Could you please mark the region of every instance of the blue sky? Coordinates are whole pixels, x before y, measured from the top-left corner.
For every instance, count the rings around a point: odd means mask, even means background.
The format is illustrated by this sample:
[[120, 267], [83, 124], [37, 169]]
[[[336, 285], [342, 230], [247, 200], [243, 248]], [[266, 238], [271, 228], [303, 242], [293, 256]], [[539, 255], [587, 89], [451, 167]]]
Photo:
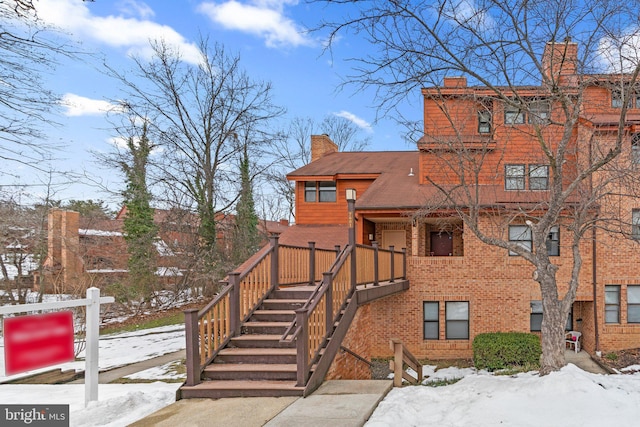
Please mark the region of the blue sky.
[[[312, 5], [294, 0], [230, 0], [208, 1], [187, 0], [173, 1], [103, 0], [87, 3], [80, 0], [36, 0], [35, 4], [40, 18], [62, 30], [70, 40], [80, 43], [81, 49], [93, 55], [83, 55], [84, 60], [62, 61], [53, 73], [43, 76], [49, 87], [62, 96], [65, 103], [61, 116], [55, 118], [62, 126], [45, 130], [50, 142], [65, 147], [56, 153], [51, 169], [83, 171], [114, 191], [120, 186], [120, 179], [115, 171], [100, 169], [90, 151], [107, 152], [114, 136], [104, 112], [110, 107], [106, 100], [121, 97], [117, 84], [101, 72], [101, 60], [118, 70], [128, 70], [132, 65], [129, 55], [147, 56], [149, 38], [162, 38], [180, 48], [186, 61], [196, 57], [196, 44], [201, 34], [223, 44], [228, 51], [240, 54], [243, 67], [253, 79], [267, 80], [273, 84], [275, 103], [288, 109], [286, 120], [297, 116], [313, 118], [318, 124], [326, 115], [337, 114], [352, 120], [371, 140], [370, 150], [400, 150], [415, 149], [401, 139], [401, 129], [390, 120], [384, 119], [375, 124], [374, 98], [371, 92], [355, 92], [355, 88], [337, 89], [341, 79], [350, 72], [350, 64], [344, 59], [363, 53], [367, 48], [364, 42], [346, 38], [340, 39], [331, 55], [323, 52], [322, 34], [305, 32], [305, 27], [315, 25], [319, 16], [325, 16], [330, 10], [319, 4]], [[102, 199], [111, 202], [108, 194], [100, 192], [95, 186], [69, 185], [54, 195], [58, 199]], [[42, 181], [43, 177], [25, 169], [20, 178], [22, 183]], [[415, 119], [420, 119], [421, 109], [415, 108]], [[415, 93], [416, 105], [421, 94]]]

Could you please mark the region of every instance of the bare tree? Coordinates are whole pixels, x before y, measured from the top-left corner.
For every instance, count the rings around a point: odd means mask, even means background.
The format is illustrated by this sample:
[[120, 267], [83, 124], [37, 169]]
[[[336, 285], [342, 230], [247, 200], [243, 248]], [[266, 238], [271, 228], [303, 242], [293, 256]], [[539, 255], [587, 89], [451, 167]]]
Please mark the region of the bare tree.
[[274, 210], [282, 215], [286, 214], [290, 219], [295, 217], [294, 211], [295, 203], [295, 192], [293, 186], [286, 178], [286, 174], [307, 164], [311, 161], [310, 136], [314, 134], [327, 134], [338, 147], [338, 151], [364, 151], [370, 144], [370, 137], [364, 134], [359, 127], [347, 118], [333, 114], [325, 116], [319, 125], [312, 118], [296, 117], [292, 119], [286, 131], [282, 131], [280, 137], [273, 140], [274, 151], [276, 159], [273, 166], [267, 175], [268, 184], [277, 195], [280, 206]]
[[[582, 242], [591, 235], [589, 231], [612, 217], [598, 216], [598, 210], [612, 201], [612, 184], [629, 183], [629, 174], [617, 161], [628, 146], [627, 106], [636, 85], [639, 68], [637, 49], [637, 10], [629, 5], [613, 1], [567, 3], [562, 1], [532, 2], [524, 0], [504, 1], [374, 1], [362, 5], [359, 1], [356, 14], [337, 22], [326, 22], [322, 28], [330, 30], [331, 46], [335, 47], [342, 32], [350, 31], [363, 35], [372, 45], [372, 56], [356, 58], [358, 65], [349, 80], [360, 88], [372, 86], [377, 90], [379, 108], [387, 114], [399, 114], [394, 107], [423, 87], [423, 96], [434, 106], [432, 117], [425, 113], [425, 128], [411, 129], [415, 142], [434, 159], [426, 170], [425, 185], [432, 195], [422, 214], [428, 215], [445, 208], [455, 213], [481, 242], [511, 251], [530, 263], [541, 291], [544, 316], [542, 326], [542, 374], [558, 369], [564, 365], [564, 325], [575, 298], [582, 266]], [[508, 161], [508, 144], [524, 138], [533, 142], [526, 153], [530, 162], [548, 166], [548, 190], [533, 198], [519, 197], [499, 207], [484, 204], [491, 186], [483, 185], [509, 174], [504, 168]], [[523, 117], [533, 117], [525, 136], [513, 126], [498, 130], [491, 126], [488, 138], [469, 140], [470, 118], [476, 128], [478, 121], [475, 111], [484, 114], [489, 124], [495, 111], [513, 111], [515, 121]], [[592, 121], [592, 127], [580, 125], [594, 118], [603, 105], [585, 105], [585, 95], [597, 85], [618, 88], [621, 105], [617, 115], [605, 124]], [[555, 226], [570, 233], [572, 260], [569, 277], [565, 283], [558, 283], [558, 267], [549, 256], [547, 241]], [[517, 221], [523, 225], [522, 233], [530, 233], [531, 245], [527, 247], [508, 238], [507, 225]], [[443, 78], [465, 77], [476, 90], [442, 90]], [[546, 61], [540, 58], [547, 44], [556, 40]], [[354, 0], [327, 2], [353, 6]]]
[[152, 41], [153, 59], [149, 62], [135, 57], [135, 69], [130, 76], [109, 68], [109, 73], [121, 81], [126, 91], [126, 107], [128, 112], [145, 119], [149, 125], [149, 135], [163, 150], [162, 163], [156, 163], [150, 169], [155, 175], [151, 190], [158, 194], [164, 194], [171, 205], [179, 204], [181, 208], [193, 208], [199, 216], [199, 233], [204, 253], [214, 254], [217, 239], [216, 216], [232, 207], [238, 196], [237, 186], [239, 174], [234, 163], [243, 146], [238, 137], [245, 131], [250, 131], [249, 144], [256, 145], [265, 139], [270, 122], [285, 111], [272, 103], [272, 84], [250, 78], [241, 68], [239, 56], [230, 56], [220, 44], [211, 45], [204, 38], [200, 43], [201, 59], [197, 65], [182, 61], [180, 53], [161, 41]]
[[[43, 126], [56, 124], [51, 114], [59, 105], [59, 97], [43, 84], [42, 76], [54, 69], [60, 56], [69, 56], [73, 54], [69, 47], [56, 39], [56, 32], [42, 23], [37, 17], [36, 6], [32, 0], [10, 0], [0, 2], [0, 78], [0, 157], [2, 161], [26, 165], [37, 170], [41, 170], [40, 164], [56, 147], [43, 142], [44, 137]], [[1, 174], [11, 174], [11, 168], [2, 168]]]

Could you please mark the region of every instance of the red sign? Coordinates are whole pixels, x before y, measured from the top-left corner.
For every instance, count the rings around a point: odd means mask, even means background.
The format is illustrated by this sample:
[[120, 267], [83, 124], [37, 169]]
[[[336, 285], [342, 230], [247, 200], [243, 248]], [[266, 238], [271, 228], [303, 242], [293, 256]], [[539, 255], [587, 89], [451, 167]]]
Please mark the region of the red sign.
[[71, 310], [40, 315], [22, 316], [4, 319], [4, 335], [5, 367], [6, 375], [10, 375], [74, 360], [74, 339], [73, 316]]

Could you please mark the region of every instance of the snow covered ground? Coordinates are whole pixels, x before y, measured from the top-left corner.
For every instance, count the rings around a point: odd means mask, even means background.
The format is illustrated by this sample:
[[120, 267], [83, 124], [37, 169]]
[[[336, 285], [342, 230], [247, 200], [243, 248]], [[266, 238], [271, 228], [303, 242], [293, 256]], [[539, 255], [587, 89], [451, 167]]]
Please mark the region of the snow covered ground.
[[[84, 384], [46, 385], [22, 385], [0, 384], [0, 403], [5, 404], [70, 404], [70, 425], [75, 426], [124, 426], [142, 418], [175, 401], [175, 392], [186, 375], [177, 373], [174, 365], [169, 363], [163, 366], [146, 370], [127, 376], [129, 380], [146, 381], [150, 383], [116, 384], [99, 384], [99, 401], [90, 403], [85, 409]], [[174, 325], [140, 331], [101, 336], [99, 343], [99, 366], [101, 371], [133, 363], [180, 350], [185, 348], [184, 325]], [[64, 369], [84, 370], [84, 360], [55, 366]], [[38, 371], [8, 377], [4, 376], [4, 357], [0, 361], [0, 382], [27, 375]], [[4, 350], [0, 339], [0, 350], [4, 356]]]
[[638, 425], [640, 418], [640, 374], [626, 375], [604, 375], [587, 373], [570, 363], [560, 371], [541, 377], [534, 373], [526, 373], [513, 376], [495, 376], [488, 373], [451, 368], [434, 372], [432, 368], [426, 375], [431, 376], [430, 380], [441, 378], [463, 378], [454, 384], [440, 387], [413, 386], [393, 389], [378, 406], [367, 423], [366, 427], [399, 426], [479, 426], [484, 427], [501, 426], [534, 427], [541, 426], [598, 427], [614, 425]]
[[[461, 379], [453, 384], [439, 387], [415, 386], [393, 389], [379, 405], [367, 423], [367, 427], [398, 426], [480, 426], [561, 426], [600, 427], [608, 425], [637, 425], [640, 415], [640, 373], [615, 375], [598, 375], [585, 372], [573, 365], [569, 365], [559, 372], [542, 377], [533, 372], [510, 376], [497, 376], [470, 368], [465, 369], [449, 368], [435, 371], [433, 367], [424, 367], [425, 381]], [[125, 426], [173, 402], [180, 383], [172, 382], [183, 378], [171, 364], [127, 376], [131, 380], [156, 381], [151, 383], [133, 384], [100, 384], [99, 389], [99, 401], [84, 407], [84, 385], [0, 385], [0, 402], [4, 404], [70, 404], [71, 426]], [[130, 333], [116, 334], [100, 338], [100, 366], [102, 370], [135, 362], [182, 349], [184, 345], [183, 327], [177, 325]], [[84, 362], [75, 362], [60, 367], [82, 369]], [[0, 370], [5, 371], [2, 360]]]

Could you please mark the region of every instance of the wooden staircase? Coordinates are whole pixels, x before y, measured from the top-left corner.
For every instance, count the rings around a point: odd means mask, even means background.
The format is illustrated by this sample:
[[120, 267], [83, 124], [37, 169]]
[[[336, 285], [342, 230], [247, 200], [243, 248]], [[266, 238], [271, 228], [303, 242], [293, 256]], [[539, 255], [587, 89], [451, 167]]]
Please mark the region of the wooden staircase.
[[194, 386], [183, 386], [180, 393], [183, 398], [205, 397], [209, 398], [279, 396], [303, 396], [304, 387], [296, 386], [297, 365], [295, 341], [281, 343], [280, 339], [295, 317], [295, 310], [304, 306], [316, 288], [308, 285], [274, 290], [246, 322], [242, 323], [240, 335], [231, 338], [228, 345], [220, 350], [212, 362], [204, 368], [201, 378], [202, 382]]
[[[351, 233], [349, 245], [342, 250], [317, 249], [312, 241], [308, 248], [279, 245], [277, 236], [271, 237], [269, 246], [264, 248], [237, 271], [229, 273], [226, 283], [213, 300], [200, 310], [192, 309], [185, 310], [186, 359], [187, 377], [176, 398], [205, 398], [283, 396], [307, 396], [321, 385], [348, 330], [359, 305], [408, 289], [406, 277], [406, 253], [355, 244]], [[401, 272], [396, 274], [396, 265]]]

